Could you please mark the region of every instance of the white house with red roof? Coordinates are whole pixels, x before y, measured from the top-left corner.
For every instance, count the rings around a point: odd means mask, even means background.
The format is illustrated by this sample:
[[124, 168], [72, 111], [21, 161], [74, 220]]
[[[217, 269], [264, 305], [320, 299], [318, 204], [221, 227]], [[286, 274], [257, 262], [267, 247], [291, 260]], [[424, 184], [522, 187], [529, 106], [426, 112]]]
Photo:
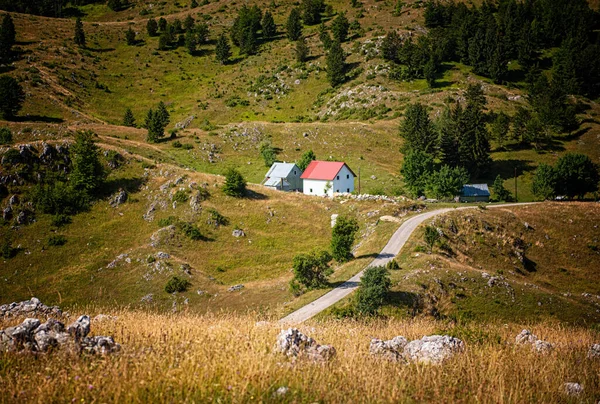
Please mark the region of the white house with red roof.
[[309, 195], [325, 196], [326, 195], [331, 196], [335, 193], [349, 193], [354, 191], [354, 180], [356, 176], [352, 170], [343, 162], [319, 161], [312, 161], [308, 166], [300, 178], [303, 180], [303, 193]]

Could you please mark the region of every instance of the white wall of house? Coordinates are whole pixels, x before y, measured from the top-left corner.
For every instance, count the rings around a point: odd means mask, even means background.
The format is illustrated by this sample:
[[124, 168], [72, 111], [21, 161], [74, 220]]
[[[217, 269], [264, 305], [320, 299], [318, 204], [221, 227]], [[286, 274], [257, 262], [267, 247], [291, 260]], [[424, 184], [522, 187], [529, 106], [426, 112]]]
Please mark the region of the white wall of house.
[[332, 189], [334, 193], [354, 192], [354, 176], [350, 170], [344, 165], [336, 177], [332, 182], [333, 186]]
[[[333, 196], [333, 181], [320, 180], [304, 179], [303, 182], [303, 193], [307, 195], [313, 195], [322, 196], [326, 195]], [[330, 185], [330, 189], [326, 192], [327, 183], [331, 184]]]
[[[333, 197], [333, 193], [354, 192], [354, 176], [346, 166], [344, 166], [332, 181], [307, 179], [303, 179], [303, 193], [309, 195], [315, 195], [320, 196], [327, 195]], [[329, 183], [329, 188], [326, 193], [326, 188]]]

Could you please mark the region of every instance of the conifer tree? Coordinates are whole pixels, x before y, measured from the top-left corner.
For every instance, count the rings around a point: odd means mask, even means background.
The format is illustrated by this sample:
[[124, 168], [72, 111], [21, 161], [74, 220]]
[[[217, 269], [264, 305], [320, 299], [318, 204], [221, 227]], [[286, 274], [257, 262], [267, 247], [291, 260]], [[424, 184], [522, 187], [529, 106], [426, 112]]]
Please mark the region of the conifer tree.
[[150, 18], [152, 19], [149, 19], [146, 25], [147, 32], [150, 37], [154, 37], [158, 35], [158, 24], [154, 18]]
[[325, 51], [328, 51], [331, 45], [332, 41], [331, 37], [328, 30], [324, 23], [325, 22], [321, 22], [319, 29], [319, 38], [322, 43], [323, 47]]
[[126, 44], [132, 46], [136, 44], [136, 35], [132, 28], [130, 27], [126, 32]]
[[333, 20], [331, 28], [334, 40], [336, 40], [341, 43], [345, 42], [347, 38], [350, 24], [344, 12], [342, 12]]
[[276, 35], [276, 25], [274, 21], [273, 16], [271, 12], [267, 10], [264, 14], [261, 25], [262, 25], [262, 32], [263, 38], [267, 38], [265, 39], [271, 38]]
[[304, 24], [309, 25], [313, 25], [317, 24], [321, 21], [321, 17], [320, 13], [324, 8], [324, 0], [302, 0], [302, 17]]
[[311, 150], [309, 150], [304, 153], [303, 154], [297, 164], [297, 165], [302, 171], [306, 170], [306, 169], [310, 163], [312, 161], [316, 160], [316, 156], [314, 152]]
[[217, 61], [221, 64], [226, 64], [231, 56], [231, 52], [229, 42], [225, 34], [222, 33], [219, 37], [216, 44], [215, 53], [215, 57]]
[[246, 193], [246, 182], [241, 173], [237, 169], [231, 168], [226, 171], [225, 176], [225, 183], [223, 186], [223, 191], [226, 195], [239, 198], [243, 197]]
[[196, 0], [192, 0], [191, 3], [190, 7], [193, 8], [199, 7], [198, 6], [198, 4]]
[[194, 30], [195, 25], [195, 21], [193, 17], [191, 15], [187, 15], [186, 19], [185, 19], [183, 24], [183, 28], [186, 33], [190, 31]]
[[293, 8], [290, 13], [287, 20], [286, 27], [287, 36], [290, 41], [295, 41], [299, 39], [302, 35], [302, 24], [300, 15], [300, 11], [296, 8]]
[[92, 196], [100, 187], [103, 183], [106, 173], [100, 161], [100, 152], [93, 139], [94, 134], [90, 131], [79, 131], [76, 135], [74, 144], [71, 149], [71, 155], [73, 166], [69, 181], [74, 189], [84, 191], [88, 196]]
[[240, 41], [239, 45], [240, 49], [240, 53], [246, 55], [252, 55], [256, 53], [258, 45], [254, 31], [251, 27], [246, 27], [243, 31]]
[[0, 78], [0, 115], [5, 119], [11, 119], [19, 112], [25, 99], [25, 94], [21, 85], [12, 77], [3, 74]]
[[158, 21], [158, 28], [160, 32], [165, 32], [167, 29], [168, 24], [165, 18], [163, 17], [161, 17]]
[[168, 111], [164, 102], [160, 101], [157, 107], [157, 109], [155, 113], [155, 118], [158, 119], [163, 128], [165, 128], [170, 122], [170, 115]]
[[186, 32], [185, 37], [185, 45], [189, 53], [189, 54], [193, 55], [195, 53], [197, 45], [197, 41], [196, 36], [194, 32], [190, 30]]
[[419, 150], [432, 155], [435, 151], [438, 136], [430, 119], [428, 114], [427, 107], [419, 103], [415, 104], [411, 104], [406, 108], [405, 117], [400, 127], [400, 135], [404, 138], [405, 142], [404, 146], [405, 150]]
[[302, 37], [296, 41], [295, 51], [296, 57], [297, 62], [302, 63], [306, 61], [309, 55], [309, 49], [304, 38]]
[[131, 109], [129, 108], [127, 108], [123, 119], [123, 126], [134, 127], [135, 127], [135, 118]]
[[74, 40], [75, 44], [83, 48], [86, 46], [86, 41], [85, 34], [83, 26], [83, 24], [80, 18], [77, 18], [75, 25], [74, 38]]
[[327, 76], [328, 80], [333, 88], [343, 83], [346, 79], [345, 73], [346, 71], [345, 54], [339, 42], [334, 40], [332, 43], [326, 58], [327, 70]]
[[14, 24], [12, 18], [9, 14], [5, 14], [2, 20], [2, 23], [0, 27], [0, 61], [5, 62], [9, 60], [12, 52], [12, 47], [14, 46], [16, 39], [16, 32]]

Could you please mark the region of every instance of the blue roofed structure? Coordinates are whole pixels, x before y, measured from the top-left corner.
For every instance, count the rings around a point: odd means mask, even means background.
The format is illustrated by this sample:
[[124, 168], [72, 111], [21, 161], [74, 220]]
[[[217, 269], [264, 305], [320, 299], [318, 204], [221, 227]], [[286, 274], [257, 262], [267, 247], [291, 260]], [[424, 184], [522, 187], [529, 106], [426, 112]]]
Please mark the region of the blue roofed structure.
[[465, 184], [458, 199], [462, 202], [489, 202], [490, 196], [490, 192], [487, 184]]
[[262, 185], [278, 190], [289, 191], [302, 191], [302, 181], [300, 178], [303, 172], [295, 163], [286, 163], [276, 162], [271, 167], [265, 176], [265, 178], [262, 182]]

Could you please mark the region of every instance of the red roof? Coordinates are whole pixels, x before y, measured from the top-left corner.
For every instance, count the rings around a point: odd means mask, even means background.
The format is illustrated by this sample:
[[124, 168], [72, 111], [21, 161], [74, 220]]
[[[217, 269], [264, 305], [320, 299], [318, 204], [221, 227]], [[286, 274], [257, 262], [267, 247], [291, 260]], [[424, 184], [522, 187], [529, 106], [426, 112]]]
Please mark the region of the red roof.
[[351, 173], [356, 176], [352, 171], [346, 164], [342, 162], [320, 161], [312, 161], [307, 167], [303, 173], [300, 179], [327, 180], [334, 180], [337, 175], [345, 165]]

